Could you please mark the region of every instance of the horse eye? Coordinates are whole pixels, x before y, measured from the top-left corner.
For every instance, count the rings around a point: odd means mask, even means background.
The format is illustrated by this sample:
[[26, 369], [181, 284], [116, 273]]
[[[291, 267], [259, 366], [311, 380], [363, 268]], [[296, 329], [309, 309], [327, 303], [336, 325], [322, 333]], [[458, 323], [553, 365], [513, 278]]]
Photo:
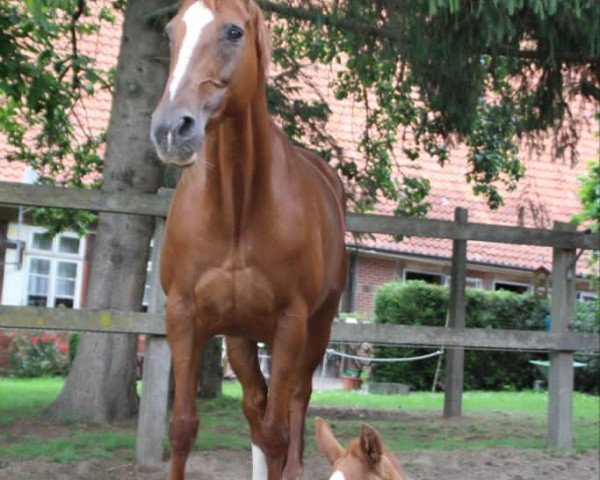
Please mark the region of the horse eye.
[[234, 42], [238, 41], [244, 35], [244, 31], [241, 28], [236, 25], [231, 24], [227, 27], [226, 34], [228, 40]]

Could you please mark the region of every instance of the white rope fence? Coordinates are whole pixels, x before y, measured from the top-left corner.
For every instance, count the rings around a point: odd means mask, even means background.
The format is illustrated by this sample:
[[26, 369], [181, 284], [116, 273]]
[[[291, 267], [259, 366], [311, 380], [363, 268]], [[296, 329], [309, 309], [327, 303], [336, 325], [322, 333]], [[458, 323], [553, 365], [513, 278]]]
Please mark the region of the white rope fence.
[[340, 356], [341, 357], [359, 361], [365, 363], [370, 363], [374, 362], [383, 363], [390, 362], [388, 363], [397, 362], [409, 362], [423, 360], [439, 356], [443, 354], [443, 351], [441, 350], [424, 355], [411, 357], [389, 358], [374, 358], [347, 354], [330, 348], [326, 350], [327, 354]]
[[[439, 350], [425, 355], [411, 357], [389, 358], [376, 358], [352, 355], [348, 354], [330, 348], [326, 350], [326, 354], [339, 356], [345, 358], [359, 361], [365, 363], [379, 362], [380, 363], [403, 362], [409, 362], [423, 360], [439, 356], [443, 354], [443, 350]], [[260, 354], [257, 356], [261, 359], [270, 359], [271, 355]]]

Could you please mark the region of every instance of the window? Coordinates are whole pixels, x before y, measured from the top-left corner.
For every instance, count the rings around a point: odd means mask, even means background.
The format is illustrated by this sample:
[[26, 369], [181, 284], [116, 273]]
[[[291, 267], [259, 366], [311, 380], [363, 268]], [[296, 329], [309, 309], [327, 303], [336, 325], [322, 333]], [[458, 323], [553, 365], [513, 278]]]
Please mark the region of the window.
[[483, 280], [479, 278], [468, 277], [466, 280], [466, 287], [470, 288], [481, 289], [483, 288]]
[[434, 284], [443, 285], [445, 282], [444, 275], [440, 274], [422, 272], [406, 270], [404, 272], [404, 281], [415, 280], [419, 280]]
[[79, 308], [80, 281], [82, 266], [84, 241], [74, 235], [64, 234], [54, 237], [45, 236], [43, 231], [34, 231], [31, 236], [30, 246], [27, 252], [27, 277], [25, 303], [30, 306]]
[[28, 295], [27, 304], [31, 306], [46, 306], [49, 292], [51, 260], [36, 258], [32, 258], [30, 262], [29, 275]]
[[75, 256], [82, 256], [82, 251], [83, 243], [80, 238], [74, 235], [67, 234], [63, 234], [53, 237], [49, 237], [42, 231], [34, 231], [31, 236], [31, 240], [29, 250], [32, 251], [46, 252], [56, 254], [61, 254]]
[[523, 283], [508, 282], [494, 281], [494, 290], [498, 291], [499, 290], [504, 290], [513, 292], [518, 293], [527, 293], [531, 287], [527, 284]]
[[583, 302], [593, 302], [597, 300], [598, 296], [595, 292], [583, 291], [578, 291], [577, 294], [577, 300]]
[[78, 238], [69, 237], [61, 236], [59, 239], [58, 250], [60, 253], [73, 254], [78, 254], [79, 252], [80, 239]]
[[[467, 277], [465, 281], [466, 282], [465, 286], [468, 288], [482, 289], [483, 287], [483, 280], [479, 278], [471, 277]], [[450, 287], [452, 277], [450, 276], [446, 276], [444, 285], [446, 285]]]
[[53, 240], [52, 237], [48, 237], [41, 233], [34, 233], [32, 237], [32, 249], [38, 250], [51, 251], [52, 249]]

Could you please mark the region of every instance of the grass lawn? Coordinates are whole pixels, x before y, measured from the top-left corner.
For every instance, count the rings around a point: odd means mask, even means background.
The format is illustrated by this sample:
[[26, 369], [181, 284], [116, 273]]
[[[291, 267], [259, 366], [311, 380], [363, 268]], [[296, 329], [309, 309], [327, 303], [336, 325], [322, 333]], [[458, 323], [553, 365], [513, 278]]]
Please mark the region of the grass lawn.
[[[418, 392], [403, 396], [371, 395], [359, 392], [329, 391], [314, 393], [310, 404], [315, 407], [335, 407], [338, 413], [348, 407], [398, 412], [399, 418], [369, 421], [379, 431], [392, 450], [465, 449], [479, 449], [503, 447], [543, 449], [546, 430], [547, 396], [546, 392], [465, 392], [463, 404], [465, 416], [461, 419], [445, 420], [441, 416], [444, 395]], [[115, 456], [125, 459], [133, 459], [135, 447], [135, 423], [131, 422], [110, 428], [84, 427], [67, 422], [50, 422], [36, 418], [51, 402], [62, 386], [64, 380], [59, 378], [33, 379], [0, 378], [0, 458], [32, 458], [40, 456], [55, 461], [75, 462], [85, 458]], [[224, 386], [224, 397], [200, 403], [201, 427], [196, 443], [196, 449], [207, 450], [225, 448], [246, 451], [249, 447], [248, 429], [240, 407], [241, 391], [239, 384], [227, 382]], [[574, 428], [575, 450], [582, 451], [599, 448], [600, 397], [576, 393], [574, 397]], [[329, 421], [342, 442], [356, 436], [362, 422], [351, 415]], [[307, 453], [315, 452], [313, 418], [307, 420]]]
[[30, 379], [23, 379], [0, 377], [0, 427], [18, 418], [35, 415], [50, 405], [51, 402], [59, 392], [65, 380], [58, 377]]

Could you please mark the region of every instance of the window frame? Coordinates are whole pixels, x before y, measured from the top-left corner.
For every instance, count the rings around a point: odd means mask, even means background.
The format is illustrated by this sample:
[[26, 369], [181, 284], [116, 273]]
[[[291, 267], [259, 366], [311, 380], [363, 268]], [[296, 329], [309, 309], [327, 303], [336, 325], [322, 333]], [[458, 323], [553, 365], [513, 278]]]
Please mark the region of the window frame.
[[592, 291], [580, 290], [579, 289], [576, 293], [576, 300], [580, 302], [592, 302], [597, 300], [598, 298], [598, 294]]
[[[77, 258], [83, 259], [85, 246], [84, 237], [80, 237], [72, 232], [64, 232], [52, 237], [51, 250], [45, 250], [34, 247], [34, 235], [43, 234], [47, 231], [40, 227], [33, 227], [29, 233], [26, 253], [47, 256], [55, 256]], [[60, 239], [61, 237], [79, 240], [79, 247], [77, 253], [59, 252]]]
[[[467, 277], [465, 282], [466, 288], [480, 289], [484, 289], [484, 284], [483, 279], [482, 279], [478, 277]], [[474, 285], [468, 285], [470, 281]]]
[[406, 279], [407, 273], [412, 273], [432, 276], [436, 276], [440, 277], [440, 283], [436, 283], [428, 282], [426, 283], [430, 283], [433, 285], [438, 285], [443, 286], [447, 284], [447, 280], [449, 276], [442, 273], [426, 271], [417, 270], [413, 269], [403, 269], [402, 282], [411, 281]]
[[497, 284], [513, 285], [515, 286], [522, 287], [526, 287], [526, 290], [523, 292], [515, 292], [511, 290], [506, 290], [515, 293], [532, 293], [533, 289], [533, 285], [532, 285], [528, 283], [509, 281], [499, 280], [494, 280], [492, 286], [492, 291], [498, 291], [500, 290], [496, 288]]
[[[46, 307], [50, 308], [54, 308], [57, 298], [58, 269], [59, 263], [68, 263], [76, 265], [75, 286], [73, 296], [60, 295], [58, 298], [72, 299], [73, 303], [72, 309], [77, 309], [81, 307], [81, 300], [83, 273], [83, 264], [85, 252], [85, 237], [80, 237], [71, 232], [64, 232], [52, 237], [51, 250], [45, 250], [33, 247], [33, 242], [35, 234], [43, 234], [46, 230], [40, 227], [33, 227], [29, 233], [28, 238], [29, 240], [25, 252], [25, 280], [23, 283], [22, 305], [28, 305], [30, 296], [29, 287], [30, 277], [35, 274], [31, 272], [31, 264], [34, 259], [50, 261], [50, 269], [48, 277], [49, 281], [48, 290], [46, 297]], [[64, 237], [67, 238], [74, 238], [79, 240], [79, 247], [77, 253], [59, 252], [60, 239]]]

